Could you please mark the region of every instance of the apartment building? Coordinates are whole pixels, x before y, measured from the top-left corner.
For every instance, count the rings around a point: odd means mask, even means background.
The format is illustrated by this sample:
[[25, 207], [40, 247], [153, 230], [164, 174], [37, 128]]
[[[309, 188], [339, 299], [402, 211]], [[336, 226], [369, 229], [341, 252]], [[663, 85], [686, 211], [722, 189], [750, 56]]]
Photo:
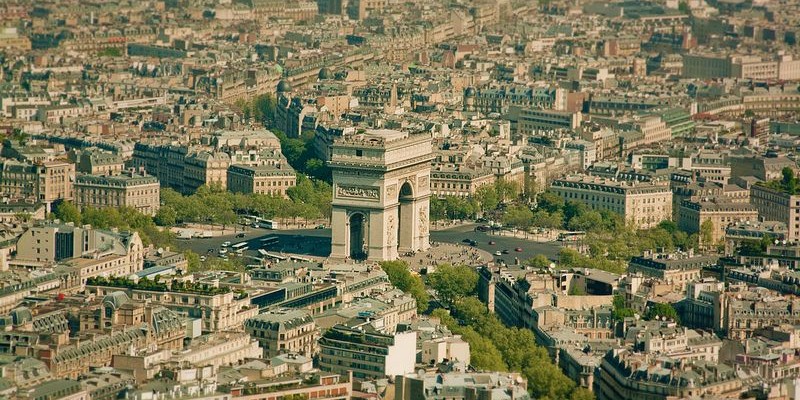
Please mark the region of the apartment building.
[[323, 371], [342, 374], [351, 371], [355, 378], [364, 379], [379, 379], [413, 373], [416, 359], [416, 331], [399, 332], [392, 334], [381, 333], [368, 324], [362, 327], [352, 327], [344, 325], [336, 325], [323, 334], [319, 342], [320, 349], [319, 368]]
[[770, 184], [765, 184], [759, 183], [751, 187], [751, 203], [758, 211], [759, 216], [764, 220], [769, 221], [776, 221], [785, 223], [788, 229], [787, 236], [787, 240], [795, 242], [800, 241], [800, 195], [794, 194], [790, 194], [779, 185], [781, 184], [771, 182]]
[[227, 172], [227, 190], [237, 193], [253, 193], [262, 194], [287, 198], [287, 190], [296, 185], [296, 174], [293, 168], [287, 163], [280, 163], [276, 164], [268, 164], [252, 166], [244, 165], [230, 165]]
[[631, 259], [629, 263], [628, 270], [630, 274], [639, 273], [646, 277], [650, 277], [659, 279], [673, 286], [676, 291], [685, 291], [688, 283], [700, 278], [702, 268], [715, 265], [718, 260], [718, 256], [706, 255], [694, 255], [691, 251], [688, 253], [671, 253], [667, 254], [655, 253], [647, 253], [642, 256], [636, 256]]
[[201, 320], [201, 328], [203, 332], [231, 331], [241, 331], [246, 320], [258, 315], [258, 308], [251, 305], [249, 297], [237, 295], [228, 288], [208, 287], [195, 284], [163, 285], [158, 288], [154, 288], [132, 284], [121, 287], [114, 286], [114, 282], [99, 279], [88, 282], [86, 288], [87, 292], [103, 296], [118, 291], [122, 291], [135, 301], [149, 301], [162, 306], [182, 316]]
[[90, 174], [77, 176], [75, 183], [75, 204], [81, 208], [91, 207], [98, 208], [104, 208], [111, 207], [116, 208], [125, 206], [133, 208], [146, 215], [154, 216], [160, 207], [160, 189], [159, 180], [153, 176], [130, 171], [117, 175], [96, 175]]
[[163, 187], [169, 187], [185, 194], [193, 193], [202, 185], [216, 185], [224, 189], [227, 185], [227, 171], [230, 164], [230, 157], [227, 153], [215, 151], [211, 152], [203, 150], [199, 151], [191, 151], [186, 147], [175, 145], [164, 145], [140, 143], [135, 143], [131, 163], [134, 168], [142, 168], [150, 175], [157, 177]]
[[489, 168], [470, 168], [465, 166], [445, 165], [438, 165], [431, 170], [430, 181], [430, 187], [432, 194], [441, 197], [448, 196], [469, 197], [475, 194], [480, 187], [493, 184], [497, 178]]
[[244, 327], [246, 332], [256, 339], [263, 352], [263, 358], [269, 359], [278, 355], [288, 353], [300, 354], [309, 357], [314, 356], [318, 332], [317, 327], [311, 315], [304, 310], [280, 309], [260, 314], [246, 321]]
[[701, 233], [701, 228], [706, 221], [710, 221], [713, 227], [711, 243], [703, 243], [709, 245], [721, 242], [725, 236], [726, 229], [729, 225], [746, 222], [758, 222], [758, 212], [755, 206], [748, 203], [735, 202], [723, 197], [713, 197], [711, 198], [698, 198], [683, 200], [680, 205], [677, 214], [677, 223], [679, 228], [688, 233]]
[[20, 199], [29, 199], [44, 203], [49, 207], [52, 202], [62, 199], [69, 200], [73, 198], [73, 182], [75, 178], [75, 165], [65, 161], [48, 161], [36, 163], [5, 159], [0, 162], [0, 194], [5, 197]]
[[527, 391], [527, 382], [517, 373], [508, 374], [496, 372], [468, 372], [456, 370], [445, 373], [433, 372], [400, 376], [395, 377], [394, 382], [395, 400], [431, 400], [445, 398], [452, 400], [466, 400], [470, 399], [493, 400], [509, 399], [522, 400], [530, 400], [531, 398]]
[[83, 282], [90, 277], [101, 276], [126, 276], [141, 270], [145, 253], [141, 240], [136, 232], [119, 232], [96, 229], [88, 226], [77, 227], [72, 224], [44, 223], [31, 228], [21, 235], [17, 243], [17, 254], [10, 264], [32, 267], [51, 265], [56, 263], [68, 265], [78, 274]]
[[544, 131], [562, 130], [573, 131], [579, 128], [582, 120], [582, 116], [580, 112], [574, 112], [525, 108], [517, 106], [512, 106], [509, 110], [509, 117], [513, 131], [520, 135], [529, 135]]
[[655, 226], [662, 221], [672, 219], [672, 192], [666, 182], [659, 181], [641, 182], [629, 182], [612, 180], [584, 175], [574, 175], [554, 180], [549, 189], [567, 201], [577, 201], [585, 203], [594, 210], [606, 210], [622, 215], [625, 220], [643, 229]]
[[76, 172], [94, 175], [114, 175], [122, 173], [124, 169], [124, 162], [121, 156], [113, 153], [94, 150], [86, 150], [77, 153], [74, 158], [76, 166]]
[[258, 345], [257, 341], [247, 334], [242, 332], [215, 332], [192, 339], [191, 344], [186, 350], [172, 356], [170, 360], [178, 365], [188, 365], [201, 367], [210, 366], [216, 369], [223, 366], [234, 365], [251, 358], [259, 358], [262, 352]]

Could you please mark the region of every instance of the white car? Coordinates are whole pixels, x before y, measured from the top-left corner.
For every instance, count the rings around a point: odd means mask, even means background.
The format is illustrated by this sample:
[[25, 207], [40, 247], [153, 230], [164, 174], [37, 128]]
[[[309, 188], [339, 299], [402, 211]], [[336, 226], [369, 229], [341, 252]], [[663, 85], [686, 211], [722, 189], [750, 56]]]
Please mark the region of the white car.
[[202, 262], [205, 262], [206, 260], [206, 256], [200, 256], [199, 260]]
[[219, 250], [219, 254], [222, 255], [224, 255], [228, 253], [228, 250], [226, 248], [222, 248]]
[[497, 251], [493, 254], [495, 254], [495, 256], [501, 256], [502, 254], [502, 252], [501, 251]]
[[221, 244], [221, 247], [227, 247], [231, 245], [231, 242], [230, 241], [226, 241]]

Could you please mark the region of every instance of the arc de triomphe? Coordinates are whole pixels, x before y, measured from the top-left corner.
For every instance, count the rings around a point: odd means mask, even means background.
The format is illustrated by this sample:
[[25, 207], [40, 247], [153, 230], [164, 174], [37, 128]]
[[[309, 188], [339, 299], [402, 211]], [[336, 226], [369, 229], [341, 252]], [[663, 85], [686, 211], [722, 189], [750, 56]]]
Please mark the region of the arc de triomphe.
[[395, 130], [370, 130], [334, 140], [329, 165], [333, 172], [332, 229], [331, 259], [365, 259], [377, 261], [394, 260], [403, 252], [427, 250], [429, 246], [429, 222], [430, 174], [432, 154], [431, 136], [427, 134], [411, 134]]

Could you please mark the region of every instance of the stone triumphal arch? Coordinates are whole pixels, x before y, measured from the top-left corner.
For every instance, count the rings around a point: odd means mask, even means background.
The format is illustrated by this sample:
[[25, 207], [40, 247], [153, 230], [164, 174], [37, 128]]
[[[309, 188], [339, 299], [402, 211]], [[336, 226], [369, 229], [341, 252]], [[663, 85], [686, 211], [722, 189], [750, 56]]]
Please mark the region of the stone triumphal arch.
[[394, 130], [370, 130], [363, 133], [348, 136], [335, 140], [331, 148], [330, 166], [333, 174], [332, 227], [332, 246], [331, 257], [337, 259], [393, 260], [405, 252], [427, 250], [429, 246], [429, 232], [430, 164], [432, 157], [431, 135], [425, 134], [411, 134]]

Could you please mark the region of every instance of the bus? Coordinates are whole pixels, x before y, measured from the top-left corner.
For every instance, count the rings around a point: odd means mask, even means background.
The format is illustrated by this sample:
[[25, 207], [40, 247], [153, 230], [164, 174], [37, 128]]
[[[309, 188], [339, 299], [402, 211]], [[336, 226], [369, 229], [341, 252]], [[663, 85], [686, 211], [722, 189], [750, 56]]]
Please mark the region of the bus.
[[559, 234], [557, 240], [563, 242], [572, 242], [577, 241], [582, 239], [586, 236], [586, 232], [578, 231], [574, 232], [564, 232]]
[[280, 239], [276, 236], [269, 236], [264, 238], [260, 239], [261, 245], [263, 247], [274, 245], [278, 243]]
[[235, 244], [230, 247], [232, 251], [234, 251], [239, 254], [241, 254], [246, 250], [248, 249], [248, 243], [246, 242], [241, 242], [236, 244]]
[[260, 228], [273, 230], [278, 229], [278, 223], [272, 220], [265, 219], [255, 216], [248, 217], [252, 220], [252, 226], [255, 228]]

